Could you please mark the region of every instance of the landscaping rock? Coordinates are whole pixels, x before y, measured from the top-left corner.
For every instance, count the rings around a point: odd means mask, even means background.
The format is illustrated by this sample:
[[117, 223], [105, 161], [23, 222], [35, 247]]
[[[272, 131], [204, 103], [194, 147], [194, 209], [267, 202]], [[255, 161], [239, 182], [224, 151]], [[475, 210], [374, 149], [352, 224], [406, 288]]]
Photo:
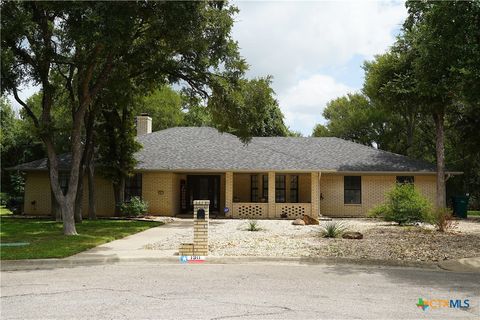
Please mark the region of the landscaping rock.
[[306, 225], [305, 221], [301, 219], [297, 219], [293, 221], [292, 224], [295, 225]]
[[347, 239], [363, 239], [363, 234], [359, 232], [355, 232], [349, 231], [347, 232], [345, 232], [342, 236], [342, 238]]
[[319, 225], [319, 221], [316, 219], [312, 217], [307, 215], [303, 215], [303, 221], [304, 221], [306, 225]]

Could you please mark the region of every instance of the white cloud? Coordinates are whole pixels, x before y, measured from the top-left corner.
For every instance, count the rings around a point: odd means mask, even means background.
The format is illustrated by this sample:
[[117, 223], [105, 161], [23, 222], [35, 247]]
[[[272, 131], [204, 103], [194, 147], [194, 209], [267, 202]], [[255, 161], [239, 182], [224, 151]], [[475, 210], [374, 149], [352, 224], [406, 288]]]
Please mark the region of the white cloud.
[[315, 75], [300, 81], [295, 85], [286, 90], [285, 93], [279, 96], [280, 106], [286, 117], [286, 124], [293, 129], [301, 132], [307, 135], [311, 134], [313, 126], [317, 123], [322, 122], [322, 113], [328, 101], [345, 94], [349, 92], [353, 92], [355, 89], [335, 81], [332, 77], [323, 75]]
[[[305, 110], [296, 110], [282, 99], [292, 96], [286, 93], [298, 90], [301, 80], [309, 78], [312, 83], [318, 83], [317, 75], [325, 74], [325, 69], [344, 69], [354, 56], [369, 60], [376, 54], [384, 52], [394, 41], [394, 31], [398, 29], [406, 16], [406, 10], [402, 2], [386, 2], [366, 1], [344, 2], [295, 2], [235, 2], [240, 11], [232, 34], [239, 43], [242, 54], [251, 66], [248, 76], [274, 75], [273, 87], [277, 93], [288, 122], [296, 129], [300, 129], [305, 134], [311, 133], [311, 127], [304, 127], [296, 124], [293, 120], [307, 123]], [[312, 97], [317, 96], [304, 90], [303, 94]], [[336, 79], [336, 87], [341, 88], [340, 80]], [[319, 113], [317, 108], [311, 117]], [[323, 103], [317, 100], [317, 105]], [[301, 86], [306, 88], [306, 83]]]

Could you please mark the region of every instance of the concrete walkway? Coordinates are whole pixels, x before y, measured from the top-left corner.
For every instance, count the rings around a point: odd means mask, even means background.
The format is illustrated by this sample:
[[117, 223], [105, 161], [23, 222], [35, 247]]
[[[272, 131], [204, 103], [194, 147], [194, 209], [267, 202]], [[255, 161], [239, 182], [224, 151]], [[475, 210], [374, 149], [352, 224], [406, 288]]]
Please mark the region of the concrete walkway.
[[179, 249], [165, 250], [152, 250], [144, 249], [145, 245], [171, 237], [178, 233], [184, 233], [185, 229], [192, 228], [193, 234], [193, 219], [182, 219], [153, 228], [147, 230], [124, 238], [107, 243], [77, 254], [67, 258], [64, 260], [87, 260], [100, 259], [113, 261], [118, 260], [127, 260], [141, 258], [174, 257]]

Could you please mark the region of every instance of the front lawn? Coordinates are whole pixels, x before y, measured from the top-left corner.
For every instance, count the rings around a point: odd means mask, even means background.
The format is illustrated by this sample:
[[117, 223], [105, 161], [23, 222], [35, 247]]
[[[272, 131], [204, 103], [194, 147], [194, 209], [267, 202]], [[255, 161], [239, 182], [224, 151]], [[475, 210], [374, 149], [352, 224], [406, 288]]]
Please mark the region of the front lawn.
[[[76, 226], [79, 236], [64, 236], [62, 233], [62, 223], [46, 220], [30, 219], [1, 218], [0, 241], [2, 244], [0, 251], [0, 256], [1, 260], [23, 259], [60, 258], [69, 256], [110, 241], [124, 237], [163, 224], [160, 222], [139, 221], [127, 220], [86, 220]], [[21, 242], [26, 242], [31, 244], [24, 246], [2, 246], [6, 243], [18, 243]]]
[[480, 211], [468, 211], [467, 214], [469, 216], [480, 216]]

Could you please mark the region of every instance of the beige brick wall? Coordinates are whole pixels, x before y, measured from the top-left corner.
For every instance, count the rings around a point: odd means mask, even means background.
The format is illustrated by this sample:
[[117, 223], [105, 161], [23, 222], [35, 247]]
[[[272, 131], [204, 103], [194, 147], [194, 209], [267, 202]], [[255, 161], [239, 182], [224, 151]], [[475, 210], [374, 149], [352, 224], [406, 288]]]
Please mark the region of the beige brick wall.
[[155, 215], [174, 216], [177, 206], [174, 202], [179, 192], [179, 187], [174, 190], [174, 187], [177, 183], [174, 178], [175, 173], [167, 172], [143, 172], [142, 183], [142, 199], [148, 202], [148, 214]]
[[[50, 181], [47, 172], [29, 172], [26, 174], [25, 187], [25, 191], [24, 212], [29, 215], [51, 215], [51, 200]], [[96, 200], [97, 216], [112, 216], [114, 213], [114, 197], [112, 184], [107, 180], [96, 176], [95, 181]], [[83, 203], [82, 213], [85, 217], [88, 213], [88, 189], [87, 180], [85, 177], [84, 182], [84, 191], [82, 203]], [[35, 200], [35, 205], [31, 204]]]
[[[348, 204], [344, 204], [344, 184], [343, 175], [322, 173], [320, 182], [323, 199], [320, 202], [320, 211], [322, 215], [329, 216], [366, 216], [368, 211], [385, 200], [385, 193], [393, 188], [396, 180], [396, 175], [385, 176], [381, 175], [362, 175], [362, 203], [358, 205]], [[418, 189], [432, 204], [434, 203], [436, 186], [435, 183], [435, 176], [415, 176], [415, 185]]]
[[[48, 177], [48, 173], [44, 172], [30, 172], [26, 174], [25, 185], [24, 212], [29, 215], [49, 215], [51, 212], [51, 195], [50, 182]], [[35, 205], [31, 204], [34, 200]]]

